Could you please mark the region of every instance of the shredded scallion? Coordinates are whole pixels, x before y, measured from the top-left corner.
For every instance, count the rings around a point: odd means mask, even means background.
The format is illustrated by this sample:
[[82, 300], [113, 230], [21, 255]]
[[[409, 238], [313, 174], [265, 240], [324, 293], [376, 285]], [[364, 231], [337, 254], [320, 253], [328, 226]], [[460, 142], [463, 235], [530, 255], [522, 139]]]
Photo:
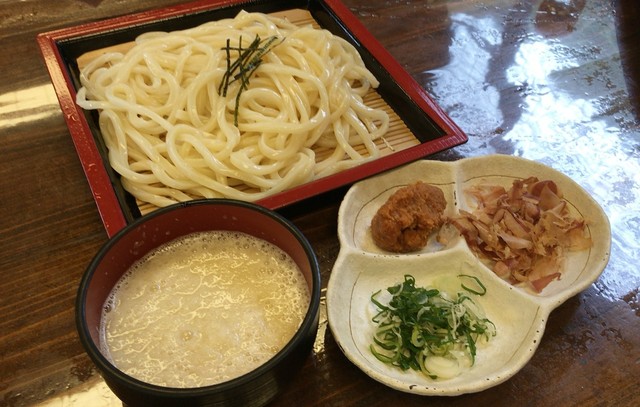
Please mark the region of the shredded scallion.
[[496, 334], [496, 327], [485, 315], [480, 305], [475, 302], [469, 294], [480, 296], [486, 294], [486, 288], [477, 277], [460, 274], [457, 278], [474, 281], [474, 289], [461, 282], [462, 291], [453, 295], [434, 288], [415, 287], [415, 277], [406, 274], [403, 282], [386, 289], [392, 296], [387, 306], [377, 299], [381, 291], [372, 294], [371, 300], [379, 311], [372, 319], [377, 326], [370, 349], [373, 355], [381, 361], [398, 367], [403, 370], [411, 369], [422, 372], [433, 379], [453, 377], [460, 373], [464, 365], [472, 366], [475, 362], [478, 341], [483, 340], [487, 341]]

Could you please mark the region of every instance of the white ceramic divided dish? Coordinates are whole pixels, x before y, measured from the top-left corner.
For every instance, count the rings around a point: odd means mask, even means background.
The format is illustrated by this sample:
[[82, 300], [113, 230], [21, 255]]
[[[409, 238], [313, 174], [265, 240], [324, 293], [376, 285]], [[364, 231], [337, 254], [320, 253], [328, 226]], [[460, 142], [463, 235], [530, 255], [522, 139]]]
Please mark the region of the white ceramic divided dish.
[[[329, 326], [340, 348], [350, 360], [372, 378], [397, 390], [424, 395], [455, 395], [480, 391], [504, 382], [516, 373], [530, 360], [541, 339], [549, 313], [569, 298], [585, 289], [597, 279], [608, 262], [611, 241], [609, 221], [599, 205], [579, 185], [563, 174], [539, 163], [512, 156], [492, 155], [450, 162], [419, 161], [355, 184], [347, 193], [340, 207], [338, 219], [338, 232], [341, 248], [329, 280], [326, 297]], [[378, 209], [397, 189], [419, 180], [440, 187], [448, 203], [445, 214], [454, 215], [460, 209], [472, 209], [472, 203], [466, 201], [463, 191], [471, 185], [481, 183], [499, 184], [509, 187], [514, 179], [530, 177], [554, 180], [574, 214], [587, 220], [587, 229], [594, 243], [590, 249], [570, 254], [560, 280], [553, 281], [540, 293], [512, 285], [499, 278], [471, 252], [463, 238], [459, 236], [444, 246], [431, 240], [421, 252], [402, 254], [385, 252], [374, 245], [370, 232], [371, 219]], [[436, 285], [445, 276], [468, 274], [476, 276], [487, 286], [487, 295], [475, 298], [484, 308], [488, 318], [497, 326], [497, 334], [489, 343], [479, 345], [475, 364], [457, 377], [444, 380], [433, 380], [415, 371], [404, 371], [381, 362], [372, 355], [369, 349], [375, 327], [371, 320], [376, 310], [370, 299], [373, 293], [402, 282], [406, 273], [416, 277], [416, 286]]]

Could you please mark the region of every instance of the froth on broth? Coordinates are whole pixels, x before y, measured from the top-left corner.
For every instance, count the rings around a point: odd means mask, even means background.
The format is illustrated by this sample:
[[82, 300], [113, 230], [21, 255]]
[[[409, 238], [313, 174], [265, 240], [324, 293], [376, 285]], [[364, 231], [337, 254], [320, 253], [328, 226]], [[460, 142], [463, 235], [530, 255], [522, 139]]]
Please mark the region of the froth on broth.
[[275, 245], [249, 235], [237, 232], [213, 231], [187, 235], [158, 248], [132, 266], [117, 284], [105, 304], [102, 320], [102, 351], [120, 369], [131, 376], [148, 383], [179, 388], [199, 387], [224, 382], [249, 372], [273, 357], [293, 336], [300, 325], [309, 306], [310, 296], [306, 280], [291, 257]]

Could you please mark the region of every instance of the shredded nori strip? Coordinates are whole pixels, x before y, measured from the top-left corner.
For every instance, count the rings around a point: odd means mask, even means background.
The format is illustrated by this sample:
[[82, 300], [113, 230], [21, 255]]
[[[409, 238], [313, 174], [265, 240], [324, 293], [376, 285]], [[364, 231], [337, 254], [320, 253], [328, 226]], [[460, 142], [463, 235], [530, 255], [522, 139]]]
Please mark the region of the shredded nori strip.
[[[248, 47], [244, 48], [241, 35], [237, 47], [232, 47], [230, 39], [227, 39], [226, 45], [223, 49], [226, 54], [226, 60], [227, 64], [225, 73], [218, 87], [218, 94], [226, 98], [229, 85], [236, 81], [240, 81], [240, 87], [236, 96], [235, 102], [234, 119], [234, 125], [238, 127], [238, 113], [240, 97], [243, 91], [248, 88], [250, 78], [260, 65], [265, 54], [270, 51], [275, 42], [279, 38], [272, 36], [263, 41], [257, 34]], [[232, 51], [237, 54], [236, 60], [232, 60]]]

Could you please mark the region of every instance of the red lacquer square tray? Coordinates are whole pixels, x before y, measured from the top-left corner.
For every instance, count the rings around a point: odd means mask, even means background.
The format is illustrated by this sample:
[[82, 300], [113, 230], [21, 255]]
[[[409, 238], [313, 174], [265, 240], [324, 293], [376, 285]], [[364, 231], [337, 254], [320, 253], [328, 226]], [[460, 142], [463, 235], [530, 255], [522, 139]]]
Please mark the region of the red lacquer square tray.
[[396, 114], [399, 127], [398, 147], [377, 159], [327, 177], [321, 178], [262, 199], [258, 203], [271, 209], [277, 209], [354, 182], [466, 142], [468, 138], [462, 131], [341, 2], [333, 0], [283, 1], [210, 0], [187, 3], [80, 25], [40, 34], [38, 42], [72, 138], [107, 233], [110, 237], [127, 224], [149, 212], [149, 208], [142, 209], [133, 197], [121, 187], [119, 175], [110, 167], [96, 117], [77, 106], [75, 100], [79, 82], [78, 58], [93, 51], [133, 41], [140, 34], [150, 31], [171, 31], [189, 28], [214, 20], [233, 17], [241, 10], [268, 13], [285, 13], [289, 10], [304, 10], [318, 26], [346, 39], [356, 47], [367, 67], [381, 81], [377, 92], [389, 109]]

